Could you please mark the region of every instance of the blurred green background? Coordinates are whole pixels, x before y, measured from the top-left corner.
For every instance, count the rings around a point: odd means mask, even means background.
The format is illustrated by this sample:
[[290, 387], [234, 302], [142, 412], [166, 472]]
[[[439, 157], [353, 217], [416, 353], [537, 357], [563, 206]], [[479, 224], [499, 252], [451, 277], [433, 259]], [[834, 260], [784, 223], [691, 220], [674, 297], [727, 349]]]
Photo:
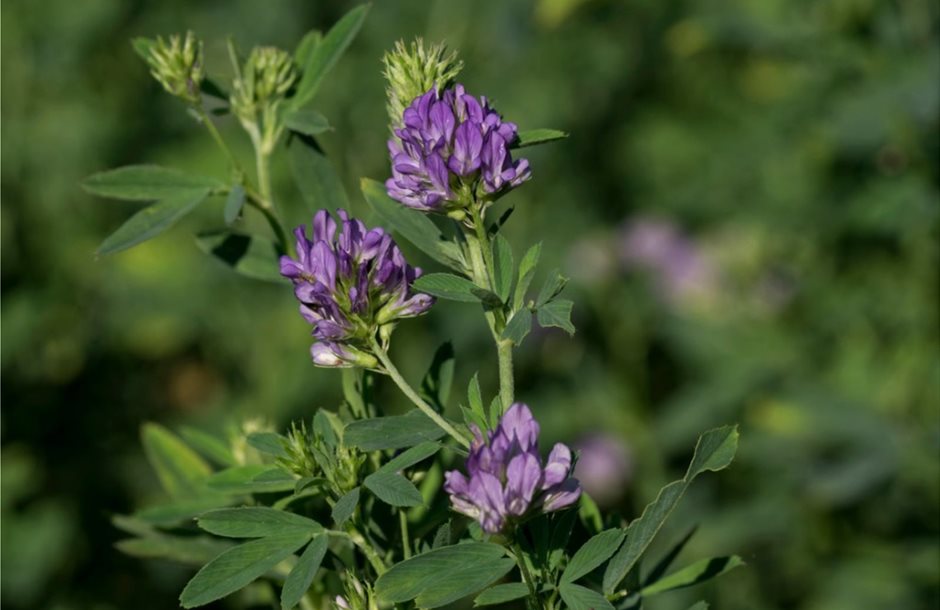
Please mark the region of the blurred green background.
[[[937, 608], [940, 604], [940, 365], [938, 357], [938, 193], [940, 65], [938, 4], [929, 0], [556, 0], [436, 2], [380, 1], [315, 103], [337, 129], [321, 140], [348, 187], [354, 212], [369, 215], [356, 189], [359, 176], [387, 177], [381, 54], [397, 39], [422, 35], [458, 48], [466, 64], [461, 80], [472, 93], [487, 95], [520, 128], [552, 127], [571, 132], [568, 141], [526, 150], [536, 178], [503, 201], [517, 208], [507, 230], [518, 257], [529, 242], [544, 241], [542, 274], [555, 265], [570, 275], [578, 332], [572, 340], [557, 329], [534, 334], [518, 353], [518, 396], [532, 406], [549, 440], [580, 442], [600, 432], [628, 456], [596, 493], [628, 518], [635, 517], [662, 484], [681, 475], [698, 432], [738, 421], [743, 442], [732, 470], [696, 482], [662, 539], [674, 541], [691, 521], [701, 525], [681, 560], [739, 552], [750, 565], [710, 584], [648, 603], [653, 610], [681, 608], [703, 597], [720, 610], [787, 608], [810, 610]], [[114, 166], [151, 161], [226, 176], [224, 162], [207, 136], [151, 78], [128, 44], [131, 37], [194, 30], [206, 41], [209, 74], [228, 78], [223, 39], [231, 32], [244, 50], [260, 42], [291, 49], [309, 28], [325, 29], [354, 4], [304, 1], [240, 2], [8, 0], [2, 4], [2, 603], [9, 608], [173, 608], [191, 569], [121, 556], [109, 518], [159, 498], [161, 492], [139, 449], [138, 428], [145, 419], [218, 431], [230, 423], [256, 417], [278, 426], [338, 402], [338, 375], [310, 365], [308, 331], [288, 290], [239, 278], [196, 250], [191, 231], [221, 225], [222, 200], [211, 202], [169, 234], [124, 253], [96, 261], [93, 249], [134, 209], [131, 204], [93, 199], [77, 187], [82, 176]], [[428, 316], [401, 325], [392, 349], [407, 375], [417, 378], [430, 360], [429, 347], [450, 337], [458, 352], [458, 387], [479, 367], [487, 391], [495, 390], [495, 368], [482, 317], [469, 305], [442, 303]], [[221, 127], [250, 167], [249, 146], [229, 117]], [[275, 175], [281, 200], [296, 198], [283, 158]]]

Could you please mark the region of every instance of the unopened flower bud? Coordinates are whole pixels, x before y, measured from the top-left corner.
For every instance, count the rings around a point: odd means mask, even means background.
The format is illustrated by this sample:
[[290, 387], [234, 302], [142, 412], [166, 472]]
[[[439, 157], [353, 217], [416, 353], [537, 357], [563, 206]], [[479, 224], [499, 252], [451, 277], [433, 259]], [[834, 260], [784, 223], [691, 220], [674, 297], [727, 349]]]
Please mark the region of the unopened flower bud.
[[456, 51], [448, 51], [445, 44], [441, 43], [425, 46], [424, 41], [419, 37], [408, 46], [401, 41], [397, 42], [393, 51], [386, 53], [383, 58], [385, 68], [384, 75], [388, 83], [387, 94], [387, 107], [393, 130], [401, 127], [404, 109], [417, 97], [432, 89], [441, 89], [450, 85], [463, 67], [463, 63], [457, 59]]
[[171, 35], [168, 41], [159, 36], [155, 41], [144, 41], [145, 51], [140, 51], [150, 67], [152, 76], [171, 94], [193, 104], [200, 102], [200, 84], [204, 77], [203, 54], [203, 43], [195, 37], [192, 32], [187, 32], [184, 39], [179, 35]]
[[233, 111], [242, 120], [254, 121], [257, 112], [283, 99], [294, 83], [297, 75], [291, 56], [283, 50], [273, 47], [255, 47], [250, 54], [239, 77], [235, 79], [231, 101]]

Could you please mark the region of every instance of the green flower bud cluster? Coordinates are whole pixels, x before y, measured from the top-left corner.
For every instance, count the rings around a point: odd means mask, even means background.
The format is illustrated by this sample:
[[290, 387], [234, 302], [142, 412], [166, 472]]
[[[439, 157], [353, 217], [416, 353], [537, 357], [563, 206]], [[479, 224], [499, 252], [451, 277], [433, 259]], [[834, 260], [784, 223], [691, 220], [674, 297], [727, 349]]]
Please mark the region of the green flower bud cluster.
[[388, 83], [387, 92], [387, 108], [393, 129], [400, 127], [404, 110], [416, 98], [433, 88], [444, 89], [456, 78], [463, 66], [463, 62], [457, 59], [457, 52], [448, 50], [444, 42], [425, 46], [423, 39], [419, 38], [407, 46], [401, 41], [396, 42], [394, 49], [384, 55], [383, 62], [385, 67], [384, 75]]
[[359, 472], [366, 459], [366, 455], [354, 448], [345, 446], [339, 438], [343, 425], [334, 415], [320, 410], [310, 430], [302, 421], [299, 425], [293, 424], [282, 445], [286, 455], [276, 460], [279, 466], [301, 477], [321, 477], [326, 480], [331, 488], [337, 496], [343, 495], [358, 485]]
[[155, 40], [140, 39], [136, 44], [139, 52], [151, 68], [151, 75], [171, 94], [193, 104], [200, 102], [200, 85], [205, 75], [203, 61], [203, 43], [195, 38], [193, 32], [187, 32], [185, 36], [171, 35], [167, 41], [160, 37]]
[[345, 595], [336, 597], [334, 601], [334, 608], [337, 610], [378, 610], [378, 604], [373, 593], [371, 586], [363, 583], [351, 573], [347, 571], [345, 574], [345, 584], [344, 582]]
[[255, 47], [251, 52], [239, 76], [235, 79], [231, 102], [234, 113], [244, 120], [254, 120], [256, 114], [267, 106], [283, 99], [296, 80], [297, 74], [291, 57], [286, 51], [273, 47]]

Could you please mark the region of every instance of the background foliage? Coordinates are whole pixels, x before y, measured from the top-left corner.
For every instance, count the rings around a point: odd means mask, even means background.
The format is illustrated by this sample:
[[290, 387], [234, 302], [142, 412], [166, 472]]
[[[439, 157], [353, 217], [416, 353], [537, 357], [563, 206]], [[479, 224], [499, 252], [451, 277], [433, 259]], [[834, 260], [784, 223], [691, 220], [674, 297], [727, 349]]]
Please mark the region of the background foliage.
[[[717, 582], [648, 604], [666, 610], [706, 596], [722, 609], [928, 608], [939, 604], [940, 376], [937, 304], [940, 59], [937, 46], [938, 8], [926, 0], [727, 1], [577, 0], [454, 3], [379, 2], [317, 101], [336, 130], [322, 139], [348, 187], [353, 211], [369, 213], [356, 191], [359, 175], [384, 180], [386, 121], [379, 57], [398, 38], [446, 39], [467, 63], [461, 79], [473, 93], [485, 93], [521, 128], [552, 126], [572, 132], [568, 141], [530, 151], [536, 179], [507, 199], [517, 210], [507, 230], [520, 243], [543, 239], [543, 269], [567, 269], [578, 334], [538, 330], [518, 353], [518, 394], [534, 407], [549, 440], [575, 441], [598, 430], [613, 433], [630, 448], [629, 483], [609, 501], [633, 518], [660, 485], [679, 476], [699, 431], [739, 421], [743, 442], [732, 470], [697, 484], [679, 510], [704, 525], [683, 552], [689, 562], [707, 554], [741, 554], [750, 565]], [[309, 27], [325, 28], [352, 5], [342, 2], [142, 2], [49, 0], [42, 7], [10, 0], [2, 6], [2, 282], [2, 602], [10, 608], [172, 608], [189, 571], [162, 563], [130, 560], [114, 550], [110, 514], [128, 512], [160, 494], [139, 447], [138, 428], [145, 419], [218, 431], [230, 426], [277, 427], [338, 400], [336, 377], [309, 364], [307, 331], [289, 293], [230, 274], [200, 252], [183, 229], [125, 253], [95, 261], [94, 247], [128, 215], [128, 204], [91, 199], [78, 188], [80, 178], [107, 167], [151, 161], [226, 176], [212, 143], [151, 78], [127, 42], [133, 37], [193, 29], [206, 41], [210, 71], [225, 75], [224, 36], [290, 48]], [[491, 353], [480, 319], [446, 303], [400, 331], [393, 348], [413, 379], [428, 365], [427, 346], [452, 337], [456, 346], [458, 388]], [[650, 223], [667, 223], [694, 257], [696, 274], [636, 263], [629, 236]], [[219, 222], [221, 199], [183, 223], [201, 228]], [[294, 197], [287, 175], [275, 176], [281, 199]], [[486, 367], [480, 381], [494, 389], [496, 370]], [[250, 167], [248, 143], [237, 151]]]

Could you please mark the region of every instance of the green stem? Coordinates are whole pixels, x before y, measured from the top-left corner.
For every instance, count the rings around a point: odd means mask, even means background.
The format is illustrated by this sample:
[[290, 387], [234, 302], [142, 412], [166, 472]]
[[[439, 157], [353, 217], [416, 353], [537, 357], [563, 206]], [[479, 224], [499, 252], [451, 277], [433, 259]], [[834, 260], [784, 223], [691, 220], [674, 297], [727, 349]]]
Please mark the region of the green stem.
[[350, 525], [348, 532], [336, 530], [325, 530], [328, 535], [345, 538], [351, 542], [363, 553], [378, 575], [383, 574], [387, 569], [384, 562], [372, 546], [359, 532], [355, 527]]
[[404, 510], [398, 509], [401, 531], [403, 555], [404, 559], [408, 560], [411, 556], [411, 551], [410, 547], [408, 525], [406, 512]]
[[528, 569], [522, 549], [518, 543], [513, 543], [512, 550], [516, 558], [516, 562], [519, 567], [522, 578], [528, 587], [530, 592], [526, 607], [533, 608], [538, 608], [540, 604], [535, 583]]
[[372, 345], [374, 354], [383, 366], [386, 372], [392, 379], [403, 393], [426, 415], [435, 423], [463, 446], [469, 448], [470, 442], [420, 397], [406, 381], [394, 365], [385, 351], [373, 338]]
[[[504, 305], [502, 309], [494, 311], [486, 311], [485, 315], [497, 348], [500, 389], [500, 402], [504, 413], [514, 401], [513, 345], [510, 341], [501, 338], [509, 314]], [[474, 282], [481, 287], [492, 291], [492, 277], [494, 277], [495, 270], [489, 238], [482, 218], [475, 210], [471, 215], [474, 232], [466, 235], [471, 264], [471, 272]]]

